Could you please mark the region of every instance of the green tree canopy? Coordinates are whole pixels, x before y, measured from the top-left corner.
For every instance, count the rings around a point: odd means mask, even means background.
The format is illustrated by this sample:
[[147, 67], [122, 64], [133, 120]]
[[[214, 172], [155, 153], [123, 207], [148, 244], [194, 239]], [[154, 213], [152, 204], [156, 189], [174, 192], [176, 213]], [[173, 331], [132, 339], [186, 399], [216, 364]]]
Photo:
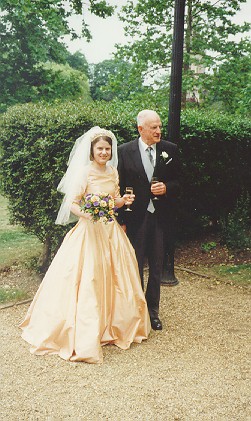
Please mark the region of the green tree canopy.
[[100, 63], [92, 65], [92, 75], [90, 80], [91, 86], [91, 94], [93, 99], [109, 101], [115, 99], [126, 100], [133, 96], [136, 92], [138, 94], [144, 92], [143, 79], [141, 75], [135, 76], [131, 71], [133, 65], [123, 60], [105, 60]]
[[62, 101], [79, 98], [82, 102], [87, 102], [91, 99], [88, 80], [86, 75], [78, 70], [72, 68], [67, 64], [65, 65], [52, 62], [42, 63], [41, 67], [44, 71], [44, 76], [39, 85], [34, 88], [34, 101], [45, 100], [43, 101], [51, 102], [57, 99]]
[[77, 70], [84, 74], [89, 78], [90, 76], [90, 70], [89, 65], [84, 54], [83, 55], [80, 51], [76, 51], [75, 53], [67, 55], [66, 60], [67, 62], [72, 68]]
[[40, 70], [37, 66], [38, 63], [53, 60], [59, 62], [63, 61], [63, 56], [65, 49], [59, 41], [59, 37], [64, 33], [69, 32], [67, 25], [67, 14], [62, 7], [58, 6], [62, 3], [58, 0], [52, 0], [45, 6], [44, 0], [30, 1], [24, 2], [20, 0], [1, 0], [0, 37], [1, 41], [0, 48], [1, 52], [0, 65], [1, 101], [2, 104], [11, 104], [17, 102], [24, 102], [32, 99], [32, 93], [31, 88], [41, 76]]
[[[211, 78], [211, 72], [232, 57], [247, 53], [250, 43], [244, 38], [238, 41], [234, 39], [236, 34], [245, 34], [250, 28], [250, 24], [246, 23], [239, 25], [233, 22], [233, 17], [240, 8], [241, 2], [245, 4], [246, 0], [220, 0], [213, 2], [209, 0], [186, 0], [184, 52], [184, 66], [183, 89], [187, 91], [199, 91], [202, 97], [207, 91], [209, 86], [208, 82]], [[142, 74], [145, 79], [149, 81], [149, 75], [158, 76], [165, 70], [167, 76], [161, 81], [168, 84], [168, 75], [171, 62], [174, 4], [173, 0], [139, 0], [135, 2], [128, 0], [119, 17], [125, 23], [125, 31], [129, 41], [127, 45], [118, 47], [116, 56], [133, 64], [135, 74]]]
[[[114, 7], [107, 5], [105, 1], [90, 0], [88, 5], [82, 4], [82, 1], [76, 0], [70, 0], [68, 9], [62, 0], [51, 0], [47, 1], [41, 0], [0, 0], [0, 83], [1, 87], [0, 98], [0, 110], [5, 110], [7, 106], [20, 102], [33, 101], [34, 86], [39, 85], [44, 79], [44, 74], [45, 70], [38, 65], [43, 62], [52, 61], [59, 63], [65, 63], [70, 54], [66, 52], [66, 48], [62, 41], [62, 36], [69, 34], [74, 38], [78, 36], [69, 25], [68, 18], [71, 14], [78, 13], [82, 14], [83, 10], [88, 10], [97, 15], [102, 17], [109, 16], [113, 13]], [[91, 35], [86, 24], [83, 21], [83, 35], [90, 39]]]
[[232, 57], [216, 69], [211, 79], [211, 86], [208, 92], [207, 101], [210, 105], [214, 104], [222, 109], [223, 108], [230, 113], [237, 112], [241, 114], [247, 114], [251, 115], [251, 53], [248, 55], [241, 55]]

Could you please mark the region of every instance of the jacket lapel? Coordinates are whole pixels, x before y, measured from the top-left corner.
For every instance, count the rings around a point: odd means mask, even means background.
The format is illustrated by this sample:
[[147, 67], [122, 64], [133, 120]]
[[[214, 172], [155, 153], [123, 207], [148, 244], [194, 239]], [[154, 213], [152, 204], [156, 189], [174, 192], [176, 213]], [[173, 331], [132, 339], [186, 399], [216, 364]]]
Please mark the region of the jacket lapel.
[[131, 154], [130, 158], [131, 158], [137, 171], [139, 175], [146, 179], [148, 183], [148, 179], [143, 165], [139, 148], [139, 138], [132, 143], [132, 147], [130, 152]]
[[162, 152], [162, 147], [161, 142], [160, 142], [156, 144], [156, 162], [154, 170], [154, 176], [158, 168], [160, 162], [161, 156], [160, 156]]

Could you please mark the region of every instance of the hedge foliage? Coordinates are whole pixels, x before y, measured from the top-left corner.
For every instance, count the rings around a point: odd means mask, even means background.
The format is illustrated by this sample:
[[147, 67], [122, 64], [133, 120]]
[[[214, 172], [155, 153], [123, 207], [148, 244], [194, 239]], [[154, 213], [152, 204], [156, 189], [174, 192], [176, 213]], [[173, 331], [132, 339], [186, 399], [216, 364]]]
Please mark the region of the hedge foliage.
[[[13, 222], [23, 225], [28, 231], [34, 233], [42, 242], [47, 243], [54, 249], [65, 232], [70, 227], [58, 227], [54, 223], [62, 197], [56, 190], [57, 185], [65, 171], [68, 156], [76, 138], [95, 125], [108, 128], [116, 134], [119, 143], [129, 141], [137, 136], [135, 117], [140, 110], [131, 103], [93, 103], [82, 105], [76, 102], [69, 102], [56, 106], [50, 106], [31, 104], [10, 108], [3, 116], [1, 123], [0, 141], [2, 146], [1, 170], [1, 181], [3, 194], [9, 198], [9, 205]], [[182, 190], [179, 208], [179, 219], [182, 230], [193, 231], [198, 221], [207, 218], [215, 221], [231, 210], [243, 192], [251, 192], [250, 163], [250, 141], [251, 123], [247, 120], [236, 119], [228, 115], [203, 113], [196, 110], [189, 110], [182, 113], [181, 128], [180, 153], [182, 166], [181, 177]], [[158, 110], [163, 120], [164, 129], [167, 124], [167, 110]]]
[[182, 137], [180, 144], [182, 167], [181, 183], [183, 192], [181, 196], [181, 206], [183, 225], [188, 226], [190, 220], [195, 230], [194, 222], [206, 217], [215, 223], [226, 216], [235, 206], [239, 198], [247, 193], [251, 194], [251, 155], [250, 151], [251, 143], [251, 122], [247, 119], [235, 118], [230, 115], [215, 113], [190, 111], [182, 114], [181, 125], [181, 133]]

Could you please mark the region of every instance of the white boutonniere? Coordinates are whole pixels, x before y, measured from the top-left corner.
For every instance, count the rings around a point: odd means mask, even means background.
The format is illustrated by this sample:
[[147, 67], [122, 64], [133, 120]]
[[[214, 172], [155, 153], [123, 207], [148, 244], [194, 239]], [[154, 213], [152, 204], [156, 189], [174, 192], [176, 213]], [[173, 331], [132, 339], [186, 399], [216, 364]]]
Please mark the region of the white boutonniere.
[[166, 165], [172, 161], [172, 159], [171, 157], [168, 161], [169, 156], [167, 152], [163, 151], [160, 156], [162, 157], [160, 158], [162, 158]]

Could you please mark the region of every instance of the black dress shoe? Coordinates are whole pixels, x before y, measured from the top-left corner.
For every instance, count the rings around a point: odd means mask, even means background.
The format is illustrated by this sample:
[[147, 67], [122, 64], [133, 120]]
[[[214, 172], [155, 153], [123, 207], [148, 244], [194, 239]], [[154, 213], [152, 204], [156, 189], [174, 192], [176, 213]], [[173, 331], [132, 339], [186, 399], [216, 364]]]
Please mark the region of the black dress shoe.
[[151, 326], [153, 330], [162, 330], [162, 323], [158, 317], [153, 318], [149, 319], [151, 320]]
[[161, 285], [170, 286], [175, 286], [179, 284], [179, 282], [177, 278], [175, 277], [171, 278], [173, 279], [166, 279], [166, 278], [161, 280]]

